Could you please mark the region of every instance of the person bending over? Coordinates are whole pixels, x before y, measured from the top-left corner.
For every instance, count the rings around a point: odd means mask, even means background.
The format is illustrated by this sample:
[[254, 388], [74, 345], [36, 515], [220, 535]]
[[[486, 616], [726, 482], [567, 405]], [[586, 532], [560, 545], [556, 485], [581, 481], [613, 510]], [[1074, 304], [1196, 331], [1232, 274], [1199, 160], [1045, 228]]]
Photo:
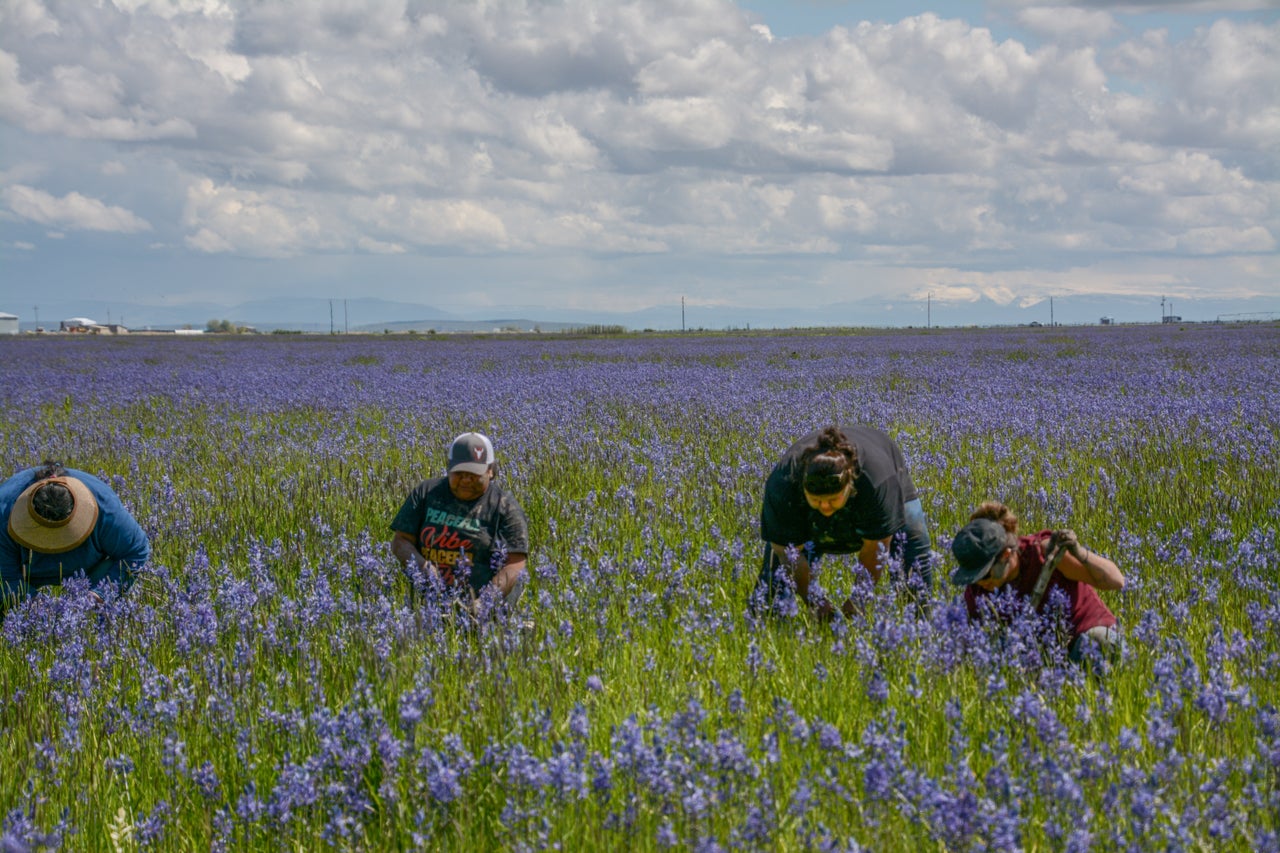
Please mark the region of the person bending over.
[[[923, 597], [932, 586], [932, 554], [928, 526], [915, 485], [908, 473], [900, 447], [884, 432], [867, 426], [831, 426], [803, 437], [787, 450], [767, 478], [761, 515], [761, 535], [765, 545], [761, 568], [751, 601], [752, 611], [773, 605], [780, 596], [788, 595], [787, 585], [781, 582], [781, 569], [790, 569], [796, 594], [824, 618], [834, 615], [834, 604], [809, 594], [813, 567], [822, 555], [854, 553], [874, 584], [882, 574], [881, 550], [886, 549], [904, 569], [903, 583], [911, 595]], [[846, 599], [840, 610], [848, 617], [856, 610], [851, 599]]]
[[1071, 661], [1080, 662], [1088, 645], [1096, 644], [1105, 655], [1114, 656], [1119, 650], [1119, 632], [1116, 618], [1100, 597], [1097, 590], [1122, 590], [1126, 581], [1116, 563], [1081, 544], [1072, 530], [1044, 531], [1020, 537], [1017, 517], [1003, 503], [985, 502], [971, 514], [971, 520], [956, 535], [950, 548], [959, 566], [952, 576], [952, 584], [964, 587], [964, 597], [970, 618], [981, 618], [980, 600], [1007, 586], [1029, 601], [1033, 601], [1041, 571], [1056, 545], [1063, 551], [1042, 589], [1039, 601], [1034, 601], [1037, 612], [1043, 612], [1054, 589], [1060, 590], [1068, 600], [1071, 631], [1068, 653]]
[[30, 597], [42, 588], [59, 586], [67, 579], [83, 572], [94, 587], [113, 583], [121, 594], [133, 584], [137, 572], [150, 558], [150, 546], [147, 536], [110, 487], [93, 475], [47, 460], [39, 466], [23, 470], [0, 484], [0, 517], [6, 520], [0, 536], [0, 594], [6, 607]]

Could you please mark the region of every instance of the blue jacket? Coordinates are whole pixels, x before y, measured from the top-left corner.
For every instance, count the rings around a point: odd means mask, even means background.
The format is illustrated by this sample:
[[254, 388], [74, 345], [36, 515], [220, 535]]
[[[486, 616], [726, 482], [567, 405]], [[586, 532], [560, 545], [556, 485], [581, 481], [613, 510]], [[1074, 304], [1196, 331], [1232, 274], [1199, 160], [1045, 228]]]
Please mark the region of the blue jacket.
[[118, 584], [122, 592], [133, 583], [135, 571], [146, 563], [150, 555], [150, 546], [146, 534], [122, 504], [113, 490], [98, 478], [78, 470], [66, 469], [67, 476], [76, 478], [87, 486], [98, 503], [99, 513], [95, 528], [81, 545], [72, 550], [57, 554], [47, 554], [30, 550], [14, 541], [8, 533], [8, 518], [18, 497], [34, 481], [36, 469], [32, 467], [17, 474], [0, 485], [0, 594], [6, 604], [28, 597], [41, 587], [56, 585], [82, 571], [95, 583], [108, 579]]

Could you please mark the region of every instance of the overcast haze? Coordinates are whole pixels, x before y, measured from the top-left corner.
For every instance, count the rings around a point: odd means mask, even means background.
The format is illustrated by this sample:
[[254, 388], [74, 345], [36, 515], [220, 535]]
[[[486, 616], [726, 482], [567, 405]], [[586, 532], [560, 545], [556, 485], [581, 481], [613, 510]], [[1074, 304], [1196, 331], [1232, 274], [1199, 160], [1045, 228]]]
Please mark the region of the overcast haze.
[[923, 324], [926, 318], [1011, 318], [1054, 297], [1065, 318], [1159, 319], [1162, 296], [1181, 312], [1280, 311], [1280, 13], [1270, 1], [1029, 4], [1013, 2], [423, 2], [380, 0], [232, 3], [209, 0], [0, 0], [0, 310], [49, 322], [106, 306], [138, 322], [166, 322], [185, 306], [197, 324], [241, 304], [312, 296], [299, 313], [333, 299], [418, 303], [454, 317], [645, 317], [648, 325], [679, 326], [681, 299], [701, 317], [772, 319], [777, 324]]

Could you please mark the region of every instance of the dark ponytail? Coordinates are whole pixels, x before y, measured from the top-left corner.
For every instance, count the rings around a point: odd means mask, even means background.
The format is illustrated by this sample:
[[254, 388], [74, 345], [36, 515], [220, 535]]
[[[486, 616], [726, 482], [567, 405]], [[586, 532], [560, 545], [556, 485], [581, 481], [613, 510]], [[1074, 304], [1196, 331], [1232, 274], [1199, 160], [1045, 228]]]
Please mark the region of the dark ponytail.
[[814, 495], [829, 495], [842, 491], [856, 479], [860, 472], [856, 448], [851, 444], [838, 427], [830, 425], [820, 433], [814, 445], [807, 449], [804, 456], [803, 490]]
[[[68, 518], [74, 510], [74, 498], [69, 489], [60, 482], [51, 482], [34, 490], [31, 501], [32, 508], [41, 518], [51, 522], [61, 522]], [[58, 462], [46, 458], [35, 472], [33, 482], [38, 482], [55, 478], [65, 477], [67, 473], [64, 466]]]

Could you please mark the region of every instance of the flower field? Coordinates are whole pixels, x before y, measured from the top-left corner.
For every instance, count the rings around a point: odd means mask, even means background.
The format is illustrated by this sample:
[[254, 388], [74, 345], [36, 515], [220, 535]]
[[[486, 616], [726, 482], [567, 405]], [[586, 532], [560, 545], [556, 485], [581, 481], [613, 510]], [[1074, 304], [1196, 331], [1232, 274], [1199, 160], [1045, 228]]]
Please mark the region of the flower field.
[[[379, 337], [21, 338], [0, 341], [0, 471], [6, 477], [49, 456], [107, 479], [153, 540], [153, 564], [130, 593], [96, 608], [77, 583], [8, 611], [0, 640], [0, 796], [4, 850], [870, 849], [995, 850], [1280, 850], [1280, 327], [1174, 326], [564, 338]], [[887, 582], [872, 590], [859, 580], [853, 557], [827, 557], [817, 580], [835, 595], [852, 591], [863, 612], [849, 621], [748, 617], [744, 607], [760, 561], [758, 521], [763, 482], [775, 459], [797, 436], [832, 422], [878, 425], [899, 440], [922, 496], [941, 563], [930, 607], [914, 608]], [[477, 629], [436, 608], [415, 604], [388, 547], [390, 519], [416, 482], [442, 472], [447, 441], [470, 428], [493, 436], [504, 482], [529, 515], [531, 581], [515, 620], [495, 613]], [[1127, 589], [1103, 595], [1126, 632], [1122, 658], [1083, 668], [1067, 662], [1054, 619], [1022, 619], [1008, 632], [968, 624], [950, 575], [949, 537], [985, 498], [1009, 503], [1029, 530], [1067, 525], [1126, 572]]]

